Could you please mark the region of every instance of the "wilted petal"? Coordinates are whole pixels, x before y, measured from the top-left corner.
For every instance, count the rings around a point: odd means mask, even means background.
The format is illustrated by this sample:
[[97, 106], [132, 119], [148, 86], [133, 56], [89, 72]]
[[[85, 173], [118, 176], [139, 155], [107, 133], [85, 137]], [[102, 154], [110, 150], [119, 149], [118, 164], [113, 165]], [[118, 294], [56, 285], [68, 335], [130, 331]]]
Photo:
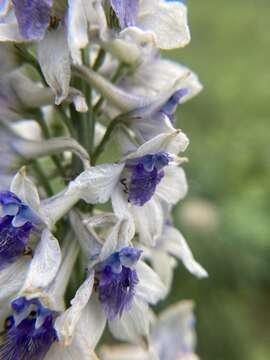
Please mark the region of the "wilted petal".
[[69, 86], [71, 75], [69, 52], [68, 45], [66, 37], [65, 30], [63, 26], [59, 25], [57, 29], [55, 30], [48, 31], [44, 39], [38, 43], [38, 56], [40, 65], [43, 73], [47, 82], [54, 92], [56, 97], [54, 102], [58, 105], [67, 98], [69, 91]]

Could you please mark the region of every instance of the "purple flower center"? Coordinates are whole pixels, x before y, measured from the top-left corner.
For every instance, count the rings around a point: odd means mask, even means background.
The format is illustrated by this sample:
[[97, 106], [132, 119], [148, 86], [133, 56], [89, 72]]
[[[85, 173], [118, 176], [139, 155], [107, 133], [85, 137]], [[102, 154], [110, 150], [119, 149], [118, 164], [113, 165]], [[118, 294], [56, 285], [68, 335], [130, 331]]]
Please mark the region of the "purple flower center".
[[12, 0], [20, 32], [23, 37], [28, 40], [41, 40], [44, 36], [50, 22], [50, 17], [51, 9], [53, 4], [53, 0]]
[[95, 270], [96, 270], [95, 277], [96, 282], [95, 284], [95, 288], [98, 293], [98, 296], [104, 311], [108, 320], [112, 320], [122, 315], [124, 311], [128, 311], [131, 307], [135, 292], [136, 286], [139, 281], [136, 271], [134, 267], [141, 255], [142, 251], [131, 247], [127, 247], [119, 251], [114, 253], [104, 261], [96, 265]]
[[109, 18], [109, 24], [114, 25], [115, 21], [114, 17], [116, 16], [119, 25], [121, 29], [123, 29], [130, 26], [134, 26], [136, 22], [138, 12], [139, 4], [139, 0], [109, 0], [111, 8], [114, 11], [110, 11]]
[[128, 169], [129, 175], [128, 180], [124, 179], [123, 178], [122, 182], [125, 187], [124, 191], [128, 192], [128, 201], [134, 205], [138, 206], [142, 206], [151, 199], [155, 192], [157, 186], [160, 182], [164, 176], [163, 168], [168, 165], [171, 159], [169, 154], [165, 152], [158, 152], [160, 153], [146, 155], [140, 158], [132, 159], [128, 160], [126, 166], [127, 171]]
[[44, 307], [38, 299], [34, 299], [28, 300], [24, 297], [20, 297], [11, 303], [13, 314], [6, 319], [5, 328], [0, 346], [0, 359], [20, 360], [24, 359], [35, 360], [42, 360], [46, 355], [50, 347], [57, 339], [57, 335], [54, 326], [54, 321], [58, 313]]
[[21, 201], [14, 193], [7, 191], [3, 192], [0, 192], [0, 211], [1, 209], [0, 218], [0, 269], [1, 269], [10, 263], [14, 261], [26, 251], [27, 245], [30, 235], [32, 229], [34, 229], [34, 222], [39, 220], [38, 219], [28, 206]]

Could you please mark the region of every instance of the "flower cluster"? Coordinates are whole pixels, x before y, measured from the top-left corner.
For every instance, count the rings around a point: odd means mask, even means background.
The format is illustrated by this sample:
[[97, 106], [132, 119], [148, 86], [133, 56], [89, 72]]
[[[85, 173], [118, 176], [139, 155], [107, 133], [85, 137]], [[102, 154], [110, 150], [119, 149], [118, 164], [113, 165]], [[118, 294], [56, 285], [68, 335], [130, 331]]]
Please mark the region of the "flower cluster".
[[[171, 289], [174, 269], [179, 259], [190, 273], [201, 279], [208, 274], [194, 258], [183, 236], [173, 225], [171, 213], [173, 206], [186, 196], [188, 186], [182, 165], [187, 161], [182, 154], [190, 143], [185, 133], [176, 128], [175, 113], [177, 106], [198, 94], [202, 87], [196, 75], [187, 67], [163, 58], [160, 51], [184, 47], [190, 40], [186, 5], [180, 0], [0, 0], [0, 148], [2, 157], [0, 167], [0, 360], [59, 360], [63, 359], [141, 360], [196, 360], [193, 306], [190, 301], [177, 303], [157, 317], [150, 308], [166, 297]], [[124, 346], [97, 346], [107, 324], [113, 338], [130, 343]]]

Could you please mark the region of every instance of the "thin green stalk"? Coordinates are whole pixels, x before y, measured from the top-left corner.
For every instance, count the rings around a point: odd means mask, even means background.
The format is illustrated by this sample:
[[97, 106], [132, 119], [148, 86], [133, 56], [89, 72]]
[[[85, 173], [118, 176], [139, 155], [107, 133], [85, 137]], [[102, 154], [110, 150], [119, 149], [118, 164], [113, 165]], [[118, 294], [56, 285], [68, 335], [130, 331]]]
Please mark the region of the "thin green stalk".
[[[36, 111], [35, 114], [36, 115], [35, 118], [39, 124], [42, 130], [43, 136], [44, 134], [45, 139], [50, 139], [50, 131], [40, 111]], [[56, 155], [52, 155], [51, 158], [58, 170], [60, 174], [64, 179], [65, 177], [65, 171], [59, 159]]]
[[33, 160], [32, 163], [34, 170], [36, 173], [38, 177], [40, 182], [42, 185], [48, 196], [53, 196], [54, 194], [54, 192], [50, 183], [47, 178], [47, 177], [42, 168], [37, 160]]
[[76, 134], [74, 129], [73, 126], [72, 122], [70, 118], [66, 113], [63, 107], [61, 106], [57, 106], [55, 107], [61, 118], [64, 124], [68, 130], [70, 135], [71, 136], [75, 138], [76, 138]]
[[108, 126], [104, 135], [103, 138], [93, 154], [92, 157], [91, 161], [92, 165], [95, 165], [97, 161], [98, 158], [104, 150], [107, 144], [111, 138], [111, 136], [116, 127], [121, 124], [124, 120], [124, 116], [122, 115], [120, 115], [120, 116], [111, 121], [111, 122]]

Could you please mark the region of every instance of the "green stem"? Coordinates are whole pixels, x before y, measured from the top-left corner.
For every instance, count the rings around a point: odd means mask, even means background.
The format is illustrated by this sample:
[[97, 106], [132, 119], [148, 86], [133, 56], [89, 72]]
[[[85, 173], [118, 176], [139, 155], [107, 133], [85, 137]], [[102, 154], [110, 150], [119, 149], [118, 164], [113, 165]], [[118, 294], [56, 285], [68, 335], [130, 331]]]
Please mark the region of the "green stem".
[[[41, 128], [45, 139], [49, 139], [51, 138], [50, 133], [50, 131], [40, 111], [36, 111], [35, 114], [36, 115], [35, 118], [39, 124]], [[64, 179], [65, 177], [65, 171], [59, 159], [56, 155], [52, 155], [51, 158], [58, 170], [60, 174]]]
[[93, 154], [92, 157], [91, 161], [92, 165], [95, 165], [97, 161], [98, 158], [104, 150], [111, 137], [112, 134], [116, 127], [121, 124], [124, 120], [124, 116], [122, 115], [119, 116], [113, 120], [111, 122], [107, 128], [103, 138]]
[[49, 181], [48, 181], [47, 177], [42, 168], [37, 160], [33, 160], [32, 163], [34, 169], [38, 177], [40, 182], [42, 185], [48, 196], [53, 196], [54, 194], [54, 192]]

